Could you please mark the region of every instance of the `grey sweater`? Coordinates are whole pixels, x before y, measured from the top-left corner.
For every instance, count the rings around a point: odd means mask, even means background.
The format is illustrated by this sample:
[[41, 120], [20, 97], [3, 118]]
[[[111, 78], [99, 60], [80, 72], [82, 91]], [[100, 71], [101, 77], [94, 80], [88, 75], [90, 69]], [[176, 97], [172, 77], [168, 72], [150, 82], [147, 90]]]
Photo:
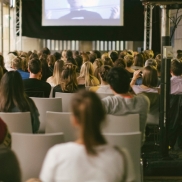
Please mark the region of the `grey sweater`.
[[140, 122], [140, 130], [142, 134], [142, 142], [146, 141], [145, 140], [145, 129], [147, 117], [147, 114], [149, 110], [149, 105], [150, 103], [148, 98], [142, 94], [139, 94], [131, 98], [128, 98], [120, 96], [121, 95], [109, 96], [107, 97], [102, 99], [103, 104], [105, 107], [106, 112], [107, 114], [118, 115], [137, 114], [139, 114]]

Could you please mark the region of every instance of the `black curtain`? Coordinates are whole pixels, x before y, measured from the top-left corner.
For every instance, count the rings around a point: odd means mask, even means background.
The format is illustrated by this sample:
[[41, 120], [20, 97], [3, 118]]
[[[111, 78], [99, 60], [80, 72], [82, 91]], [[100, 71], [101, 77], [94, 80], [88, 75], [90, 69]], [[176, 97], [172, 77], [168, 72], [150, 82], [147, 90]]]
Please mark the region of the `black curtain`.
[[60, 27], [54, 26], [41, 26], [42, 10], [42, 0], [22, 0], [22, 35], [25, 36], [44, 39], [65, 40], [108, 40], [139, 41], [143, 41], [144, 25], [144, 8], [139, 0], [124, 0], [124, 26], [117, 27], [115, 26], [58, 26]]

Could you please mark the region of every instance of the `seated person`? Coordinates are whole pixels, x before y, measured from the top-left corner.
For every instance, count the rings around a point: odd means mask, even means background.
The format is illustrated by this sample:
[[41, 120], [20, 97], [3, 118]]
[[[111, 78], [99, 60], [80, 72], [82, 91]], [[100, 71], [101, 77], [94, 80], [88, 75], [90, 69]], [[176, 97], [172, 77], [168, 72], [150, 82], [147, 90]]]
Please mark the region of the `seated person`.
[[181, 77], [182, 73], [182, 64], [179, 60], [175, 59], [171, 62], [171, 77], [172, 75], [171, 80], [171, 94], [182, 94], [182, 75]]
[[142, 84], [140, 85], [135, 85], [136, 80], [140, 77], [141, 77], [141, 71], [139, 70], [135, 71], [132, 79], [130, 85], [135, 94], [137, 94], [143, 92], [150, 92], [157, 93], [159, 92], [159, 88], [157, 88], [158, 80], [157, 71], [155, 67], [151, 66], [148, 66], [144, 68], [142, 76]]
[[11, 181], [21, 182], [21, 176], [20, 169], [17, 158], [16, 157], [13, 151], [12, 151], [7, 147], [10, 145], [11, 139], [10, 135], [8, 131], [8, 129], [6, 125], [2, 119], [0, 117], [0, 181], [5, 182], [13, 182]]
[[84, 90], [80, 90], [78, 93], [74, 94], [74, 96], [71, 103], [72, 115], [70, 119], [72, 124], [78, 132], [78, 137], [76, 141], [63, 144], [56, 145], [49, 150], [45, 158], [40, 175], [40, 179], [44, 182], [60, 181], [81, 182], [86, 182], [90, 181], [95, 182], [116, 182], [125, 181], [130, 182], [135, 181], [135, 171], [133, 171], [132, 166], [129, 167], [128, 163], [129, 156], [121, 150], [119, 151], [115, 148], [107, 144], [106, 140], [102, 134], [101, 127], [106, 117], [104, 108], [98, 96], [93, 92], [88, 91]]
[[110, 86], [107, 81], [106, 78], [107, 80], [107, 75], [111, 68], [111, 67], [107, 65], [104, 65], [98, 70], [98, 74], [100, 78], [101, 82], [102, 83], [98, 86], [92, 87], [91, 86], [89, 90], [94, 91], [98, 93], [102, 93], [113, 94], [113, 92], [110, 87]]
[[28, 65], [28, 69], [30, 73], [30, 77], [27, 79], [23, 80], [26, 94], [30, 97], [44, 97], [48, 98], [50, 94], [51, 89], [51, 85], [48, 83], [39, 79], [41, 79], [41, 64], [40, 60], [36, 59], [33, 59], [29, 61]]
[[53, 88], [53, 97], [55, 97], [55, 93], [58, 92], [73, 93], [77, 91], [78, 87], [76, 76], [76, 67], [72, 64], [66, 64], [66, 66], [65, 64], [61, 73], [60, 84], [59, 84]]
[[21, 76], [23, 80], [26, 79], [28, 79], [30, 75], [31, 74], [22, 70], [22, 59], [19, 57], [17, 57], [13, 59], [12, 62], [12, 68], [20, 73]]
[[107, 114], [119, 115], [134, 114], [139, 114], [140, 118], [140, 130], [142, 134], [142, 142], [144, 142], [145, 138], [145, 128], [146, 124], [147, 114], [149, 110], [149, 99], [145, 96], [142, 94], [134, 95], [128, 92], [129, 91], [130, 83], [130, 78], [128, 72], [124, 69], [120, 67], [113, 67], [108, 74], [107, 79], [108, 83], [109, 83], [112, 90], [113, 90], [114, 96], [109, 96], [105, 98], [102, 99], [103, 104], [105, 108]]
[[77, 76], [78, 87], [81, 88], [85, 88], [87, 86], [95, 86], [100, 85], [100, 83], [98, 79], [92, 74], [94, 74], [93, 70], [93, 66], [91, 62], [87, 61], [86, 62], [85, 61], [81, 67], [80, 74], [78, 78]]

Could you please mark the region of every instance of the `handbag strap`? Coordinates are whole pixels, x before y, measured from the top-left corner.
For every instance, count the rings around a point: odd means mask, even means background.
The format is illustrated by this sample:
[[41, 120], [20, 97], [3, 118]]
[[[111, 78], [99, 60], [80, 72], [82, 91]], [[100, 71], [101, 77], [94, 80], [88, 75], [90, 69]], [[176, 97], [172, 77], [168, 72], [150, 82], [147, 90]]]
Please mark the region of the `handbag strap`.
[[116, 146], [114, 146], [114, 149], [118, 151], [122, 157], [123, 159], [123, 167], [124, 171], [122, 181], [120, 182], [126, 182], [127, 176], [127, 162], [125, 153], [118, 147]]

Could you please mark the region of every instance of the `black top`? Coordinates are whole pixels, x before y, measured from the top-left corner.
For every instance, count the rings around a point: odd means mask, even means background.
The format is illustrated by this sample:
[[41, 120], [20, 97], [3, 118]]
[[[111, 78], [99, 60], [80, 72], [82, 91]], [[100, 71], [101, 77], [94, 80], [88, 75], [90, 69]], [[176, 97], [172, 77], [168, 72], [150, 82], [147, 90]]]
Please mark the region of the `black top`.
[[51, 89], [51, 85], [48, 83], [44, 81], [36, 79], [37, 78], [31, 78], [23, 80], [25, 90], [26, 94], [30, 97], [42, 97], [49, 98], [50, 93]]

